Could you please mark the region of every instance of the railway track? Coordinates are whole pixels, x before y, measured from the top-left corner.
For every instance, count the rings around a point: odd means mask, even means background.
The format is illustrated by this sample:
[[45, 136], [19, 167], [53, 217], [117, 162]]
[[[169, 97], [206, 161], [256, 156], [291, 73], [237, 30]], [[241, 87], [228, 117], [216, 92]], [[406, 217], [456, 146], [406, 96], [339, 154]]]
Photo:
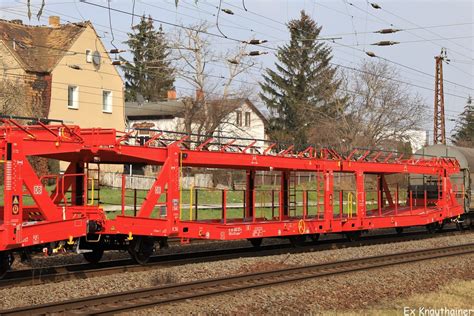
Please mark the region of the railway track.
[[264, 246], [259, 248], [247, 247], [179, 253], [153, 256], [147, 265], [138, 265], [129, 259], [124, 259], [101, 262], [95, 265], [87, 264], [77, 264], [21, 270], [15, 270], [8, 272], [4, 279], [0, 281], [0, 288], [19, 286], [29, 286], [47, 283], [109, 275], [126, 272], [139, 272], [162, 267], [231, 259], [246, 257], [269, 256], [290, 253], [299, 253], [351, 247], [355, 247], [427, 239], [464, 233], [453, 230], [435, 234], [428, 234], [424, 231], [405, 233], [401, 235], [389, 234], [370, 236], [364, 237], [355, 242], [350, 242], [345, 239], [322, 240], [315, 243], [306, 243], [298, 247], [294, 247], [288, 244], [280, 244]]
[[321, 277], [372, 269], [439, 258], [464, 255], [474, 253], [474, 242], [469, 244], [407, 252], [334, 262], [324, 264], [310, 265], [227, 277], [163, 286], [89, 297], [59, 302], [0, 311], [2, 315], [48, 314], [53, 313], [70, 314], [75, 313], [80, 314], [111, 315], [122, 312], [128, 312], [132, 310], [146, 308], [162, 304], [220, 294], [299, 281]]

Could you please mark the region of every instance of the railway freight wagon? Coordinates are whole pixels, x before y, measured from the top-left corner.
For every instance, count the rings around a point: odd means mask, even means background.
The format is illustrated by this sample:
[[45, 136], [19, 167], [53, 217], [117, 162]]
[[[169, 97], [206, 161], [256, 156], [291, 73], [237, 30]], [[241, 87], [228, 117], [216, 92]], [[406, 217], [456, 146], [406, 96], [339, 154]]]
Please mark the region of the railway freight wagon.
[[[464, 205], [465, 213], [461, 219], [470, 222], [474, 219], [474, 199], [472, 182], [474, 177], [474, 149], [470, 148], [454, 146], [449, 146], [441, 144], [437, 144], [422, 148], [415, 153], [415, 157], [421, 158], [438, 157], [451, 157], [456, 159], [459, 164], [460, 172], [450, 176], [450, 179], [459, 202]], [[437, 190], [437, 185], [429, 175], [413, 175], [411, 178], [411, 184], [418, 187], [430, 188], [433, 195]]]
[[[38, 251], [48, 255], [70, 251], [82, 253], [87, 261], [98, 262], [106, 249], [127, 250], [136, 262], [145, 263], [154, 251], [155, 244], [164, 245], [169, 237], [178, 238], [184, 243], [192, 239], [233, 240], [246, 238], [257, 247], [264, 238], [287, 238], [296, 243], [309, 238], [316, 240], [320, 234], [339, 233], [355, 240], [363, 231], [384, 228], [401, 230], [405, 227], [424, 226], [431, 230], [464, 214], [464, 207], [458, 200], [450, 178], [461, 171], [457, 159], [446, 157], [406, 157], [392, 152], [356, 150], [344, 155], [329, 149], [317, 149], [311, 146], [301, 150], [295, 150], [294, 146], [271, 143], [261, 140], [208, 137], [153, 130], [147, 131], [150, 136], [146, 141], [137, 141], [137, 130], [126, 133], [104, 128], [84, 128], [62, 124], [45, 124], [38, 120], [25, 125], [11, 119], [4, 119], [0, 130], [0, 152], [3, 169], [3, 204], [0, 208], [0, 266], [2, 274], [6, 272], [17, 254], [27, 257], [30, 253]], [[109, 212], [103, 204], [98, 175], [102, 164], [151, 165], [156, 171], [156, 177], [150, 186], [142, 188], [144, 195], [142, 199], [129, 198], [125, 175], [118, 175], [123, 180], [115, 212]], [[183, 173], [194, 168], [242, 172], [245, 177], [245, 189], [238, 192], [229, 188], [218, 191], [219, 199], [213, 201], [212, 207], [200, 204], [204, 200], [192, 190], [185, 192], [182, 186]], [[33, 158], [66, 161], [69, 165], [65, 172], [60, 174], [37, 174], [31, 162]], [[422, 187], [414, 192], [404, 179], [417, 175], [429, 176], [438, 185], [436, 195]], [[278, 188], [256, 187], [256, 176], [265, 170], [280, 174]], [[313, 175], [314, 182], [305, 187], [299, 187], [294, 174], [304, 172]], [[353, 186], [344, 188], [338, 184], [342, 177], [350, 179]]]

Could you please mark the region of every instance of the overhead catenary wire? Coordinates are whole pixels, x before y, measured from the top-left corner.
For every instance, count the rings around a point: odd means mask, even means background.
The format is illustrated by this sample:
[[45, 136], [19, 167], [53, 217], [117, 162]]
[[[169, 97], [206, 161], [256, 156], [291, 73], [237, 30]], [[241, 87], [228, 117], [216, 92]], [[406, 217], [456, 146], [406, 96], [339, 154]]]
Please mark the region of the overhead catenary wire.
[[[205, 32], [202, 33], [211, 34], [214, 36], [218, 36], [220, 35], [216, 34], [205, 31]], [[120, 11], [123, 13], [128, 14], [132, 14], [134, 13], [130, 13], [125, 11], [119, 10]], [[178, 25], [176, 26], [189, 29], [189, 27]], [[112, 8], [110, 9], [115, 11], [118, 9]], [[233, 39], [230, 40], [237, 41], [239, 40]], [[270, 47], [268, 48], [275, 50], [274, 48]], [[97, 5], [102, 7], [104, 8], [106, 7], [99, 5]], [[162, 22], [164, 21], [159, 21]], [[87, 1], [86, 3], [88, 3]], [[95, 3], [94, 5], [96, 5]], [[401, 65], [400, 63], [399, 65]], [[430, 76], [432, 76], [431, 74]]]

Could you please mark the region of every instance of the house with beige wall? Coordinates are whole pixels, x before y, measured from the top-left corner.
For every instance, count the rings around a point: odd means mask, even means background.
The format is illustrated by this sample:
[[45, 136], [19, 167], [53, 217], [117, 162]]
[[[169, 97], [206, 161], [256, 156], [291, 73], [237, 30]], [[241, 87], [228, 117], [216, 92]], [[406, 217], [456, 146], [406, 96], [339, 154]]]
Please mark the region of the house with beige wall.
[[23, 24], [21, 20], [0, 20], [0, 79], [19, 83], [23, 85], [25, 96], [25, 106], [15, 109], [14, 113], [1, 113], [3, 114], [28, 116], [62, 120], [67, 124], [77, 125], [81, 127], [97, 127], [114, 128], [121, 131], [125, 130], [124, 103], [124, 83], [118, 71], [112, 63], [112, 59], [93, 26], [90, 22], [60, 24], [60, 17], [51, 16], [47, 26], [32, 26]]
[[55, 119], [62, 119], [65, 123], [77, 125], [84, 127], [104, 127], [124, 130], [125, 125], [124, 112], [124, 86], [122, 78], [114, 66], [107, 50], [90, 22], [60, 24], [59, 17], [50, 17], [48, 26], [31, 26], [22, 24], [19, 20], [8, 21], [0, 20], [0, 76], [7, 79], [14, 80], [21, 79], [25, 85], [29, 103], [34, 107], [33, 116]]

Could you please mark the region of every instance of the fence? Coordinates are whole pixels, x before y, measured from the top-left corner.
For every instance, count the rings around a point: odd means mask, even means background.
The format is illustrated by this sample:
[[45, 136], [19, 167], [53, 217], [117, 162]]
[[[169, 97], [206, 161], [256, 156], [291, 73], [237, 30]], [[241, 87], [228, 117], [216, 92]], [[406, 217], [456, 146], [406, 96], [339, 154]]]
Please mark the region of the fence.
[[[192, 185], [199, 187], [206, 187], [211, 188], [213, 185], [213, 181], [212, 174], [197, 174], [193, 176], [186, 176], [181, 178], [181, 187], [184, 189], [189, 189]], [[126, 189], [146, 189], [150, 188], [153, 184], [156, 178], [152, 176], [134, 175], [126, 175], [125, 178]], [[105, 172], [101, 172], [99, 181], [101, 185], [116, 188], [122, 188], [122, 173]], [[97, 174], [93, 174], [91, 171], [91, 176], [97, 177]]]

